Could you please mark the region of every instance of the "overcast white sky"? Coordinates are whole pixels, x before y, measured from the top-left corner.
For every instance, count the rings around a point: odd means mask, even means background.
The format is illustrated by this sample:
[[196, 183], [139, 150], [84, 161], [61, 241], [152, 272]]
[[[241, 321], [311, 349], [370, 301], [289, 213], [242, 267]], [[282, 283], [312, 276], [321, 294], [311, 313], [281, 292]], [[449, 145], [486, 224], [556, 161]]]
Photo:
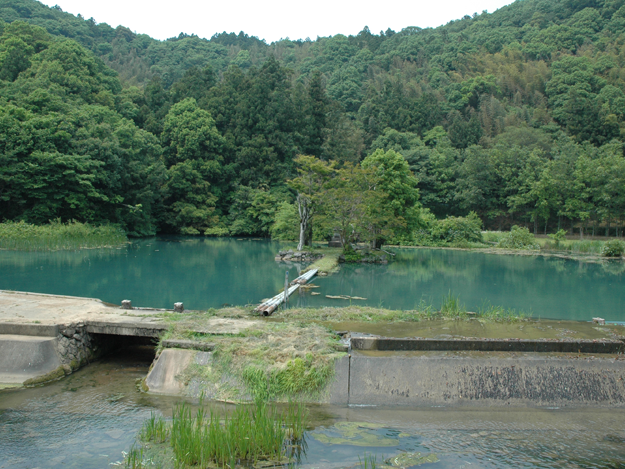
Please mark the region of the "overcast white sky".
[[301, 39], [340, 34], [356, 34], [366, 25], [375, 33], [388, 28], [399, 31], [406, 26], [435, 27], [461, 17], [485, 10], [492, 12], [505, 5], [510, 4], [513, 0], [420, 0], [404, 1], [390, 0], [384, 1], [358, 0], [311, 0], [303, 1], [269, 0], [263, 1], [255, 0], [221, 1], [203, 0], [42, 0], [47, 6], [59, 5], [64, 11], [94, 19], [99, 23], [105, 22], [113, 27], [123, 25], [138, 33], [147, 34], [156, 39], [166, 39], [177, 35], [181, 32], [207, 38], [218, 32], [243, 32], [265, 40], [269, 43], [282, 38]]

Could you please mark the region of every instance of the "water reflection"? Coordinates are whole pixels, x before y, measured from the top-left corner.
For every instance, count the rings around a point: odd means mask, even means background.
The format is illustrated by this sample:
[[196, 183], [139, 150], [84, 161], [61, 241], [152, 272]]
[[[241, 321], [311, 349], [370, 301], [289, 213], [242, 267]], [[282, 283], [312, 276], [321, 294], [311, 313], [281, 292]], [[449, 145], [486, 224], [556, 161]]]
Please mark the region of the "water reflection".
[[399, 249], [394, 262], [386, 266], [359, 265], [355, 266], [343, 266], [337, 275], [314, 281], [323, 287], [317, 290], [323, 295], [310, 297], [306, 303], [311, 306], [332, 305], [345, 305], [349, 302], [339, 300], [329, 301], [324, 295], [364, 296], [368, 301], [350, 303], [400, 309], [415, 309], [422, 301], [440, 307], [442, 298], [450, 292], [458, 296], [469, 311], [476, 311], [488, 304], [514, 309], [536, 317], [558, 319], [590, 320], [594, 315], [617, 321], [625, 319], [625, 276], [623, 272], [625, 264], [621, 261], [594, 263], [548, 257], [500, 255], [461, 251], [417, 249]]
[[[596, 316], [615, 321], [625, 320], [625, 264], [622, 260], [593, 263], [549, 257], [504, 255], [448, 250], [422, 249], [397, 249], [395, 261], [387, 265], [344, 265], [338, 274], [314, 281], [322, 287], [292, 300], [291, 305], [308, 306], [349, 306], [350, 301], [328, 298], [341, 295], [364, 298], [350, 303], [396, 309], [415, 309], [422, 303], [432, 304], [436, 309], [449, 292], [459, 297], [469, 310], [476, 311], [486, 303], [520, 311], [542, 318], [589, 320]], [[120, 249], [105, 249], [48, 253], [0, 252], [0, 289], [18, 290], [99, 298], [107, 302], [118, 304], [129, 297], [135, 306], [172, 307], [173, 302], [182, 301], [187, 309], [206, 309], [212, 307], [252, 304], [274, 295], [283, 287], [285, 270], [290, 270], [290, 278], [295, 278], [302, 268], [301, 264], [283, 264], [274, 262], [274, 254], [285, 245], [265, 240], [165, 237], [138, 241]]]

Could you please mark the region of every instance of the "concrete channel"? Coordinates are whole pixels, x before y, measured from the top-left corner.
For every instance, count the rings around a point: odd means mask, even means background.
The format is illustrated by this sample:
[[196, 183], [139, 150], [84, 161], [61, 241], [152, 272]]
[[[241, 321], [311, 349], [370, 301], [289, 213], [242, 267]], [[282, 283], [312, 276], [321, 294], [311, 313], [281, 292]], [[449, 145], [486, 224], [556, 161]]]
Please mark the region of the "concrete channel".
[[[464, 338], [460, 339], [403, 338], [371, 336], [346, 333], [344, 338], [349, 347], [347, 356], [336, 361], [335, 378], [322, 401], [334, 404], [351, 405], [443, 406], [458, 405], [491, 406], [585, 406], [625, 407], [625, 343], [621, 340], [546, 339], [537, 340]], [[0, 291], [0, 387], [34, 385], [61, 378], [109, 351], [131, 343], [154, 344], [167, 328], [158, 315], [162, 310], [134, 309], [131, 315], [121, 308], [92, 299]], [[211, 366], [212, 346], [188, 341], [166, 341], [144, 383], [149, 392], [172, 395], [194, 395], [200, 391], [196, 383], [185, 383], [179, 379], [189, 365]], [[252, 327], [253, 321], [212, 318], [197, 331], [207, 334], [235, 333], [242, 327]]]

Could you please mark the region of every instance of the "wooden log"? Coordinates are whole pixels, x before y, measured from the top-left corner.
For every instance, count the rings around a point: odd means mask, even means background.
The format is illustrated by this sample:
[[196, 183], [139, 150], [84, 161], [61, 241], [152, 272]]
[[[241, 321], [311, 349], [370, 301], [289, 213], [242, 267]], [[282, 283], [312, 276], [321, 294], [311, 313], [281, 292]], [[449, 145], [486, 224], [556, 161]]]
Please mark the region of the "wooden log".
[[301, 275], [297, 278], [291, 282], [291, 285], [295, 284], [299, 284], [301, 285], [305, 284], [317, 274], [318, 270], [319, 269], [314, 269], [312, 270], [307, 272]]
[[265, 316], [271, 315], [285, 300], [289, 296], [301, 286], [298, 284], [293, 286], [291, 286], [287, 291], [285, 296], [285, 292], [281, 292], [277, 295], [266, 302], [258, 306], [254, 311], [261, 313]]

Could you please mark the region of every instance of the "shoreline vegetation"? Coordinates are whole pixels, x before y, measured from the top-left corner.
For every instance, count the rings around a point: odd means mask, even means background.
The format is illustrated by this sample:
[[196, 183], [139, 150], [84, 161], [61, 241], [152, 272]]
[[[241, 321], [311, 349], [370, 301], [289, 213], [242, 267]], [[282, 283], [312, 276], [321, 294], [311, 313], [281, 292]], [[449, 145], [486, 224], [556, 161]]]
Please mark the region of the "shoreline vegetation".
[[46, 225], [35, 225], [22, 222], [14, 222], [8, 221], [0, 224], [0, 250], [42, 251], [72, 250], [111, 247], [118, 247], [128, 243], [127, 236], [122, 229], [114, 225], [108, 225], [94, 226], [87, 223], [81, 223], [73, 220], [63, 224], [60, 220], [55, 220]]

